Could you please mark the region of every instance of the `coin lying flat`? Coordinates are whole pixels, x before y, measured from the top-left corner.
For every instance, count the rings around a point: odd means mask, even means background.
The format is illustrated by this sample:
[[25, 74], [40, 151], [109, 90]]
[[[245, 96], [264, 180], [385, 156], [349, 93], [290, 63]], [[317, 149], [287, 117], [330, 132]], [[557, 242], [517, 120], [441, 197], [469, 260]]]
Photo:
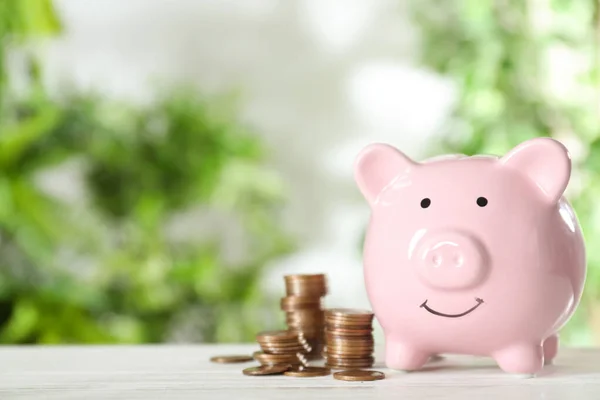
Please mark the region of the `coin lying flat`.
[[273, 375], [277, 374], [281, 374], [293, 367], [289, 364], [277, 364], [275, 365], [266, 365], [254, 367], [247, 368], [242, 371], [244, 375], [252, 376]]
[[266, 340], [287, 341], [298, 341], [298, 334], [294, 332], [287, 330], [278, 330], [276, 331], [267, 331], [259, 332], [256, 336], [258, 340]]
[[262, 352], [255, 352], [254, 355], [254, 359], [258, 361], [262, 365], [286, 364], [299, 365], [306, 365], [307, 361], [302, 354], [285, 354], [281, 355], [273, 354], [269, 354]]
[[321, 367], [301, 367], [299, 368], [295, 368], [288, 371], [284, 372], [284, 375], [294, 377], [310, 377], [325, 376], [330, 374], [330, 369]]
[[333, 308], [327, 310], [327, 315], [335, 316], [339, 316], [343, 317], [348, 316], [370, 316], [373, 314], [371, 311], [362, 309], [340, 308]]
[[381, 372], [377, 371], [365, 370], [347, 370], [334, 373], [334, 378], [338, 380], [351, 381], [372, 381], [385, 379], [385, 374]]
[[211, 358], [210, 359], [211, 362], [220, 363], [239, 363], [248, 362], [253, 360], [253, 356], [241, 355], [224, 355], [222, 356], [215, 356]]

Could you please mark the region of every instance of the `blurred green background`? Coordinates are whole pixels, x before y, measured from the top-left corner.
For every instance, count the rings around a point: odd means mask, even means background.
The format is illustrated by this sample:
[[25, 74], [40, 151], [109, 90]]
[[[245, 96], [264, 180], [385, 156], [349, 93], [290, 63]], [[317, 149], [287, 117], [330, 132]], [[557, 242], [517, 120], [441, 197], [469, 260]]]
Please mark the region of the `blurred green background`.
[[[11, 90], [11, 78], [3, 68], [0, 72], [0, 339], [3, 343], [34, 343], [161, 342], [169, 339], [172, 325], [180, 321], [198, 321], [192, 326], [194, 339], [202, 341], [247, 341], [259, 326], [252, 309], [262, 306], [256, 283], [258, 273], [268, 260], [291, 249], [291, 241], [277, 225], [276, 217], [282, 197], [279, 178], [262, 165], [266, 150], [249, 128], [236, 121], [235, 97], [228, 95], [210, 99], [177, 87], [163, 94], [151, 106], [140, 107], [112, 102], [94, 94], [63, 93], [60, 98], [51, 98], [43, 88], [38, 61], [32, 53], [27, 58], [26, 91]], [[222, 260], [218, 238], [208, 237], [200, 243], [183, 240], [169, 241], [164, 229], [175, 212], [197, 205], [235, 215], [249, 238], [252, 250], [243, 264], [229, 265]], [[39, 36], [60, 34], [61, 26], [49, 0], [1, 0], [0, 5], [1, 61], [12, 47]], [[69, 160], [79, 163], [89, 195], [83, 205], [62, 204], [39, 188], [39, 173]]]
[[[156, 100], [145, 106], [116, 100], [88, 91], [63, 89], [59, 96], [50, 94], [43, 80], [44, 66], [30, 44], [62, 35], [62, 24], [51, 0], [0, 0], [0, 343], [140, 343], [185, 340], [212, 342], [250, 341], [279, 306], [263, 293], [258, 281], [270, 262], [295, 251], [297, 241], [279, 220], [288, 195], [282, 176], [270, 164], [273, 151], [239, 115], [240, 98], [235, 92], [205, 95], [182, 84], [158, 91]], [[568, 196], [577, 211], [588, 244], [589, 272], [583, 304], [562, 335], [569, 344], [600, 342], [600, 252], [593, 245], [600, 237], [600, 209], [596, 201], [600, 194], [600, 123], [599, 16], [597, 0], [542, 2], [544, 21], [539, 21], [532, 2], [479, 0], [417, 0], [410, 2], [410, 13], [420, 33], [419, 60], [421, 67], [450, 78], [457, 84], [458, 104], [440, 135], [429, 141], [426, 153], [502, 154], [523, 140], [537, 136], [552, 136], [578, 144], [583, 149], [575, 159], [574, 179]], [[249, 248], [242, 260], [227, 261], [222, 238], [210, 232], [200, 239], [172, 238], [165, 231], [174, 218], [183, 218], [192, 207], [236, 218]], [[547, 91], [548, 52], [559, 48], [577, 56], [576, 95], [557, 96]], [[42, 185], [45, 172], [69, 162], [80, 172], [86, 193], [84, 201], [71, 203], [59, 200]], [[17, 72], [8, 69], [7, 61], [15, 48], [26, 54]]]

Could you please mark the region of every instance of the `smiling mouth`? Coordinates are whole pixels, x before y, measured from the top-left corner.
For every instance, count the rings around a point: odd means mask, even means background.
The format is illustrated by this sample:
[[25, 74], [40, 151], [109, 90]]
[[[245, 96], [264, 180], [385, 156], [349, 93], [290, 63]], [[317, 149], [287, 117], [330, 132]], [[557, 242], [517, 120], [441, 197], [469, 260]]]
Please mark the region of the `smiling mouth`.
[[425, 309], [426, 310], [430, 313], [438, 316], [450, 318], [456, 318], [464, 316], [472, 312], [476, 309], [484, 302], [483, 300], [479, 298], [475, 298], [477, 305], [474, 306], [468, 310], [459, 314], [447, 314], [439, 312], [427, 306], [427, 299], [422, 305], [421, 303], [420, 307]]

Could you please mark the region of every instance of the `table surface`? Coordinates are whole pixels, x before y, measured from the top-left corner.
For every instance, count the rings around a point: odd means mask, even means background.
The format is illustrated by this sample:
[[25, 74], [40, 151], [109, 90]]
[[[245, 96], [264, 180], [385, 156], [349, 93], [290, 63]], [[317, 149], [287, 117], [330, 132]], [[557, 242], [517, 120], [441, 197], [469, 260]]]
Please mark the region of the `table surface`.
[[[531, 399], [542, 400], [565, 399], [600, 399], [600, 349], [562, 349], [554, 365], [548, 366], [535, 378], [525, 379], [505, 374], [489, 359], [464, 356], [447, 356], [440, 361], [432, 362], [419, 372], [403, 373], [386, 369], [380, 361], [372, 368], [386, 373], [386, 380], [371, 382], [347, 382], [336, 380], [331, 376], [308, 378], [296, 378], [281, 376], [252, 377], [243, 375], [242, 369], [257, 364], [253, 362], [238, 364], [217, 364], [209, 362], [211, 355], [250, 354], [259, 348], [255, 345], [163, 345], [157, 346], [22, 347], [0, 347], [0, 399], [87, 399], [170, 399], [218, 400], [223, 399], [307, 399], [313, 397], [332, 399], [365, 398], [390, 399], [462, 399], [509, 400]], [[381, 347], [376, 350], [377, 361], [381, 359]]]

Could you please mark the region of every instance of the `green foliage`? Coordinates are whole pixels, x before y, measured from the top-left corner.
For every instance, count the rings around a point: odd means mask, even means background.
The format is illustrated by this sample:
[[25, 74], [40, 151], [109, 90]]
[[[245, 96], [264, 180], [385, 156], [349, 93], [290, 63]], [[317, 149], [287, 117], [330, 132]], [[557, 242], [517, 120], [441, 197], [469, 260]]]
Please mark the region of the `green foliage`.
[[[122, 104], [89, 94], [66, 94], [59, 100], [51, 99], [40, 84], [40, 69], [32, 57], [27, 94], [17, 96], [4, 85], [0, 85], [0, 264], [0, 343], [54, 343], [159, 342], [176, 338], [195, 341], [241, 341], [252, 340], [264, 301], [256, 285], [266, 262], [292, 249], [291, 239], [277, 225], [283, 190], [279, 177], [265, 165], [267, 151], [252, 131], [236, 118], [235, 100], [229, 96], [205, 98], [188, 91], [175, 89], [158, 96], [153, 104], [143, 107]], [[59, 27], [49, 1], [1, 0], [0, 5], [0, 61], [6, 60], [7, 40], [57, 32]], [[214, 215], [225, 217], [242, 232], [244, 255], [237, 260], [228, 259], [224, 241], [209, 222]], [[46, 174], [59, 168], [76, 174], [84, 195], [71, 203], [47, 188], [56, 182]], [[195, 212], [201, 214], [198, 239], [173, 235], [171, 227]], [[9, 76], [3, 68], [0, 77]]]
[[[598, 103], [600, 91], [599, 79], [600, 75], [598, 32], [600, 25], [598, 2], [594, 0], [580, 1], [556, 0], [549, 2], [528, 2], [517, 0], [420, 0], [413, 2], [413, 12], [422, 34], [422, 61], [428, 67], [452, 79], [459, 89], [459, 99], [453, 119], [431, 149], [433, 153], [502, 154], [522, 141], [538, 136], [551, 136], [581, 144], [586, 152], [574, 160], [574, 173], [582, 182], [567, 194], [577, 213], [587, 242], [589, 270], [582, 307], [566, 328], [564, 337], [573, 344], [589, 343], [590, 334], [589, 309], [600, 307], [600, 252], [593, 244], [600, 240], [600, 209], [597, 204], [600, 187], [600, 126]], [[555, 88], [558, 83], [569, 88], [558, 93]], [[551, 59], [550, 54], [560, 54]]]

